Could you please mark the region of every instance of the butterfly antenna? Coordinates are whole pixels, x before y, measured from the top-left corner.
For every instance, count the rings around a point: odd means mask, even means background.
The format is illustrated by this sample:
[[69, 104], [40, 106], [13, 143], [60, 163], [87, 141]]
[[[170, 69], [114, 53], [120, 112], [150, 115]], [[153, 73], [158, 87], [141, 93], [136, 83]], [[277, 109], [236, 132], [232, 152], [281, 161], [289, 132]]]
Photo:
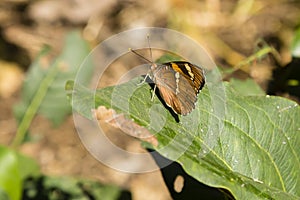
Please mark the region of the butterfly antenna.
[[130, 51], [138, 56], [143, 59], [150, 63], [154, 63], [148, 59], [140, 54], [134, 50], [130, 48], [129, 47], [129, 51]]
[[151, 63], [153, 63], [152, 50], [150, 46], [150, 37], [148, 33], [147, 37], [148, 45], [150, 52]]

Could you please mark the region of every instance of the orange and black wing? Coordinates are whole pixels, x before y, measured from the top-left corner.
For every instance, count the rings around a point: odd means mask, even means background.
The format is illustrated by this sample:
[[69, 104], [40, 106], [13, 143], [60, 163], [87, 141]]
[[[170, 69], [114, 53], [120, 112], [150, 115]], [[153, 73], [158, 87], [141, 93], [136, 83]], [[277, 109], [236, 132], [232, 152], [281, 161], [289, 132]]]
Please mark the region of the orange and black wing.
[[187, 79], [192, 87], [194, 87], [195, 93], [198, 94], [205, 84], [205, 76], [203, 70], [199, 67], [195, 65], [188, 62], [182, 61], [178, 61], [174, 62], [165, 63], [166, 66], [167, 65], [171, 66], [174, 71], [178, 72]]
[[[203, 73], [201, 69], [199, 70], [193, 68], [195, 67], [191, 67], [191, 71], [195, 73], [195, 76], [192, 76], [192, 74], [187, 74], [182, 70], [178, 66], [178, 70], [174, 69], [171, 63], [167, 63], [158, 66], [153, 72], [155, 77], [154, 81], [159, 90], [160, 95], [167, 105], [173, 109], [177, 114], [186, 115], [192, 111], [195, 107], [195, 103], [197, 100], [197, 95], [203, 86], [205, 81]], [[193, 79], [190, 77], [194, 77]]]

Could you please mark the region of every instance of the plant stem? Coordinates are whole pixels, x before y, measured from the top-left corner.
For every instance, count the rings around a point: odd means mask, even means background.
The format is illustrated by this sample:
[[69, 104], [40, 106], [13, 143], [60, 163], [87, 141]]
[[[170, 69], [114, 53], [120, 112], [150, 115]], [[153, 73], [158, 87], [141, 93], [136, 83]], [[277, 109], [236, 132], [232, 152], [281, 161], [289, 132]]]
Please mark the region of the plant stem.
[[52, 83], [55, 79], [59, 71], [57, 60], [50, 68], [48, 72], [42, 81], [40, 85], [32, 99], [30, 104], [25, 112], [25, 113], [19, 125], [17, 130], [16, 135], [12, 143], [13, 148], [17, 148], [24, 140], [26, 134], [34, 117], [36, 114], [43, 100], [47, 93], [48, 89]]

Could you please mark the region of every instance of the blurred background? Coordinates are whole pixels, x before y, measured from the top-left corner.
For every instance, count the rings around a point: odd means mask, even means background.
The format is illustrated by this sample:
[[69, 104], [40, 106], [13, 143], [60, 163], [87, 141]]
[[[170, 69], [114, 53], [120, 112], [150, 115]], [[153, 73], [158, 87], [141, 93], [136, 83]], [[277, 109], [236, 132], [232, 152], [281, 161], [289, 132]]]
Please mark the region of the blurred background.
[[[296, 30], [300, 23], [300, 2], [289, 0], [185, 0], [159, 0], [145, 1], [123, 0], [11, 0], [0, 0], [0, 145], [9, 146], [13, 140], [18, 127], [13, 108], [21, 99], [22, 84], [30, 67], [45, 44], [51, 47], [51, 58], [58, 56], [62, 50], [65, 37], [70, 31], [78, 30], [91, 49], [107, 38], [122, 31], [134, 28], [148, 26], [170, 28], [190, 36], [204, 47], [219, 66], [225, 69], [232, 69], [248, 58], [265, 45], [272, 47], [276, 50], [250, 61], [244, 66], [237, 69], [230, 75], [241, 79], [252, 78], [263, 90], [267, 91], [271, 80], [274, 80], [274, 69], [280, 69], [292, 61], [291, 45]], [[40, 167], [42, 173], [51, 176], [65, 176], [78, 177], [118, 186], [123, 189], [130, 192], [132, 199], [159, 199], [166, 200], [171, 198], [161, 176], [160, 172], [153, 172], [145, 174], [129, 174], [117, 171], [103, 165], [89, 154], [79, 140], [71, 116], [67, 116], [59, 126], [54, 126], [48, 119], [41, 115], [35, 115], [29, 129], [32, 140], [22, 143], [19, 147], [20, 152], [35, 159]], [[118, 130], [107, 126], [116, 141], [126, 149], [134, 149], [138, 151], [143, 151], [138, 141], [127, 138], [118, 138]], [[112, 78], [126, 72], [120, 64], [118, 71], [108, 74], [105, 79], [109, 85]], [[279, 94], [291, 97], [282, 90]]]

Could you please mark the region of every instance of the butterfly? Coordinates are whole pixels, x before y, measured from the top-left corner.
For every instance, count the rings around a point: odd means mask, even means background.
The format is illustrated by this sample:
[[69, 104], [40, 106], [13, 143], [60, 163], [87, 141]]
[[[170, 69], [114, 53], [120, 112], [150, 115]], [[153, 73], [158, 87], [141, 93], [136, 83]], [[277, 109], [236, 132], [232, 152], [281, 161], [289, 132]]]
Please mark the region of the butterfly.
[[[152, 101], [154, 96], [156, 88], [158, 88], [160, 96], [166, 104], [168, 106], [177, 114], [184, 115], [188, 114], [195, 108], [195, 104], [199, 93], [205, 84], [205, 79], [204, 70], [196, 65], [190, 63], [186, 61], [175, 61], [163, 63], [161, 64], [155, 63], [146, 58], [131, 48], [130, 51], [149, 62], [151, 65], [149, 73], [145, 76], [144, 83], [148, 75], [154, 83], [154, 89], [152, 95]], [[149, 44], [150, 53], [152, 58], [152, 52]]]

